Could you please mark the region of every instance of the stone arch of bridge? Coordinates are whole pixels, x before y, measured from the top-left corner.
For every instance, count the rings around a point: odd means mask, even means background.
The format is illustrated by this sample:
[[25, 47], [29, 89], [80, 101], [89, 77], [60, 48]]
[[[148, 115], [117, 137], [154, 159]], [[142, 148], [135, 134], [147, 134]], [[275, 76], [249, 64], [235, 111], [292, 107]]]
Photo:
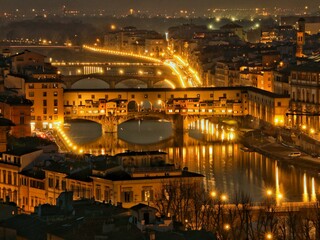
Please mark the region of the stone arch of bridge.
[[118, 80], [116, 84], [115, 83], [115, 88], [147, 88], [148, 86], [148, 80], [143, 80], [135, 78], [125, 78], [127, 79]]
[[[154, 81], [153, 87], [156, 88], [172, 88], [173, 86], [167, 81], [165, 80], [167, 79], [163, 79]], [[170, 80], [170, 81], [174, 86], [174, 87], [176, 86], [175, 81]]]
[[73, 89], [77, 89], [80, 87], [77, 86], [81, 84], [83, 86], [80, 88], [88, 89], [97, 89], [106, 88], [104, 89], [110, 88], [110, 84], [108, 82], [98, 78], [86, 77], [88, 78], [83, 78], [76, 81], [72, 84], [70, 88]]

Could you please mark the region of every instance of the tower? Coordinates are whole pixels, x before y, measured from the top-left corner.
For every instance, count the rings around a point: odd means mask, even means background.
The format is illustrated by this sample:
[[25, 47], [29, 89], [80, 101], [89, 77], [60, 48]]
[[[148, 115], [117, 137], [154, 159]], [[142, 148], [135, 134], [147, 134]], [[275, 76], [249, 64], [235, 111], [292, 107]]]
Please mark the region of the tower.
[[303, 53], [303, 46], [305, 43], [305, 20], [304, 18], [300, 18], [298, 21], [298, 29], [297, 33], [296, 48], [296, 57], [300, 58], [304, 56]]

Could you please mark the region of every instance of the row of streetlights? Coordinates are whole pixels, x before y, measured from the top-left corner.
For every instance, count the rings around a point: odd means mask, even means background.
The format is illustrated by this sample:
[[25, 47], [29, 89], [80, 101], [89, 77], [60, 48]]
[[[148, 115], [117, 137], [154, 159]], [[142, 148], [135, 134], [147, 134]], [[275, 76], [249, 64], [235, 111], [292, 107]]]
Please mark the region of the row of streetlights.
[[[219, 199], [223, 202], [229, 201], [228, 200], [228, 196], [225, 194], [223, 194], [219, 195], [216, 191], [212, 191], [211, 190], [210, 195], [213, 199]], [[223, 225], [223, 229], [226, 233], [230, 231], [231, 229], [231, 225], [228, 223], [224, 223]], [[266, 234], [265, 232], [265, 239], [271, 240], [272, 238], [273, 240], [273, 234], [271, 232], [267, 232]], [[269, 197], [271, 197], [273, 196], [273, 192], [272, 189], [267, 189], [266, 191], [266, 195]], [[280, 200], [283, 197], [281, 193], [280, 192], [277, 196]]]

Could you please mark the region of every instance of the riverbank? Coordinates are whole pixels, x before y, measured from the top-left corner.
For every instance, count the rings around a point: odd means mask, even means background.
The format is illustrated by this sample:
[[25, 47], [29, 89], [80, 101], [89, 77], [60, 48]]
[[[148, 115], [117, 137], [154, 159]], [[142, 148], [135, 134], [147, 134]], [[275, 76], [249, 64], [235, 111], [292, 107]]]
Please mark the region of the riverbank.
[[[320, 158], [315, 158], [308, 154], [303, 152], [297, 148], [278, 141], [278, 140], [270, 136], [265, 135], [262, 131], [258, 130], [251, 131], [243, 132], [239, 135], [242, 144], [246, 147], [250, 148], [250, 149], [272, 159], [277, 160], [284, 163], [295, 166], [298, 166], [307, 170], [317, 175], [320, 174]], [[301, 157], [290, 157], [289, 154], [293, 152], [301, 152]]]

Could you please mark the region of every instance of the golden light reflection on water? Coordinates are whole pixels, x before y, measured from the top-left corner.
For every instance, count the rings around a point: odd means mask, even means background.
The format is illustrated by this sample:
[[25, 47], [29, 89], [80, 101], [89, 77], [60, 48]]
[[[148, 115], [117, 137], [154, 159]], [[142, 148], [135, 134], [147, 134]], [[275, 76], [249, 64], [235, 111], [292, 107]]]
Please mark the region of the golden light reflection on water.
[[[261, 201], [265, 194], [266, 185], [273, 189], [274, 196], [278, 204], [284, 201], [315, 201], [320, 190], [319, 185], [319, 175], [313, 176], [299, 168], [278, 163], [276, 160], [272, 160], [258, 153], [241, 151], [241, 144], [237, 143], [237, 132], [233, 129], [225, 126], [223, 127], [205, 120], [190, 124], [191, 129], [188, 133], [174, 135], [172, 139], [158, 144], [146, 145], [139, 145], [131, 144], [119, 139], [115, 136], [105, 134], [96, 142], [81, 146], [85, 151], [95, 155], [106, 154], [114, 155], [127, 149], [139, 151], [144, 150], [161, 150], [168, 153], [168, 162], [173, 163], [179, 168], [188, 167], [189, 171], [198, 172], [205, 175], [204, 184], [206, 189], [227, 193], [231, 197], [234, 192], [243, 192], [249, 195], [256, 201]], [[192, 131], [198, 133], [197, 138], [193, 137]], [[196, 129], [197, 126], [202, 129]]]
[[304, 173], [303, 178], [303, 202], [309, 202], [309, 199], [307, 185], [307, 178], [306, 173]]

